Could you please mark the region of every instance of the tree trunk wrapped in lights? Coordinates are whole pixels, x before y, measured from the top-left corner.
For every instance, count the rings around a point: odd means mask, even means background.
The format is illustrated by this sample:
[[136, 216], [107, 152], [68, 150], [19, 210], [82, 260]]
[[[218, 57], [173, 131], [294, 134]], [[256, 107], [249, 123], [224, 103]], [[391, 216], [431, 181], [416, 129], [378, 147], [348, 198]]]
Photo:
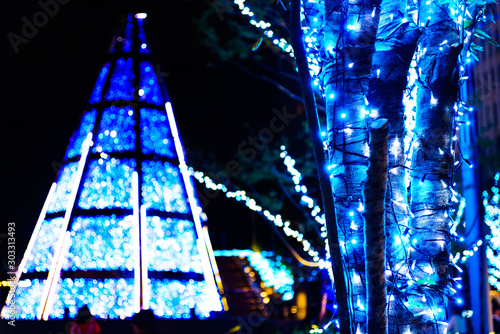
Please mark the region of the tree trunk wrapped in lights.
[[364, 188], [365, 211], [363, 214], [365, 221], [364, 229], [365, 237], [364, 250], [365, 248], [365, 261], [367, 292], [367, 333], [387, 333], [387, 319], [386, 306], [387, 300], [385, 271], [386, 261], [385, 212], [385, 197], [387, 181], [388, 159], [388, 120], [384, 118], [373, 121], [370, 127], [370, 150], [369, 165], [367, 173], [367, 181]]
[[301, 87], [310, 134], [315, 161], [317, 166], [318, 178], [320, 187], [328, 234], [328, 243], [335, 283], [335, 288], [338, 306], [339, 321], [341, 326], [340, 333], [345, 334], [352, 333], [350, 322], [351, 322], [347, 298], [345, 277], [343, 271], [342, 257], [338, 237], [337, 239], [338, 232], [336, 224], [334, 200], [325, 166], [325, 153], [322, 141], [320, 137], [320, 129], [314, 94], [311, 84], [311, 77], [309, 72], [305, 48], [304, 49], [302, 29], [300, 19], [300, 0], [292, 0], [291, 12], [290, 16], [291, 24], [291, 39], [294, 50], [300, 79]]
[[372, 111], [379, 116], [389, 120], [389, 163], [388, 183], [385, 201], [387, 246], [388, 292], [388, 322], [389, 332], [394, 333], [400, 332], [400, 326], [407, 323], [408, 314], [403, 304], [404, 295], [399, 290], [398, 286], [404, 286], [407, 280], [408, 266], [407, 256], [408, 252], [407, 238], [405, 234], [408, 224], [408, 212], [407, 191], [405, 183], [404, 116], [403, 93], [407, 86], [407, 78], [409, 67], [421, 33], [412, 21], [406, 17], [405, 12], [406, 2], [398, 0], [382, 0], [381, 15], [372, 63], [372, 79], [370, 80], [368, 97]]
[[343, 251], [346, 281], [348, 282], [348, 296], [354, 323], [353, 328], [362, 333], [366, 332], [366, 289], [363, 246], [364, 238], [362, 213], [364, 209], [363, 198], [363, 185], [366, 180], [368, 161], [367, 131], [368, 85], [371, 72], [371, 61], [379, 18], [380, 1], [361, 0], [357, 1], [325, 1], [325, 14], [324, 45], [326, 52], [324, 66], [324, 86], [326, 98], [326, 105], [329, 159], [329, 168], [331, 175], [332, 190], [335, 196], [335, 206], [339, 233], [338, 237]]
[[[389, 333], [443, 333], [446, 328], [446, 311], [448, 291], [454, 291], [449, 285], [448, 273], [450, 241], [448, 209], [450, 205], [453, 156], [452, 141], [458, 82], [457, 60], [464, 38], [459, 43], [458, 32], [474, 25], [463, 21], [466, 14], [474, 22], [478, 16], [465, 3], [440, 5], [432, 1], [421, 3], [414, 10], [419, 22], [404, 17], [409, 10], [405, 2], [383, 0], [379, 26], [378, 5], [368, 1], [364, 2], [324, 1], [324, 10], [317, 10], [317, 1], [305, 1], [304, 14], [312, 23], [325, 14], [319, 30], [317, 22], [309, 25], [311, 33], [305, 38], [311, 50], [310, 58], [315, 52], [321, 56], [321, 66], [328, 130], [329, 169], [334, 194], [340, 243], [343, 253], [350, 308], [356, 332], [367, 332], [365, 299], [367, 280], [363, 264], [366, 255], [361, 246], [364, 240], [362, 215], [365, 210], [362, 195], [367, 169], [367, 116], [388, 118], [390, 124], [388, 188], [386, 194], [387, 275], [389, 291]], [[408, 70], [419, 38], [419, 52], [415, 55], [419, 67], [409, 73], [419, 73], [417, 97], [410, 100], [418, 105], [417, 110], [411, 171], [411, 211], [408, 210], [404, 163], [404, 135], [413, 127], [404, 128], [403, 92], [407, 87]], [[318, 72], [317, 62], [312, 61], [311, 71]], [[375, 32], [377, 36], [375, 55], [373, 49]], [[318, 41], [319, 46], [315, 51], [313, 43]], [[422, 38], [419, 28], [426, 33]]]
[[426, 28], [419, 44], [419, 77], [417, 99], [417, 111], [412, 159], [411, 186], [411, 208], [413, 216], [410, 222], [410, 238], [411, 242], [410, 257], [410, 273], [415, 283], [407, 290], [408, 308], [413, 314], [410, 327], [412, 333], [445, 333], [447, 317], [446, 315], [450, 240], [448, 209], [450, 204], [451, 173], [453, 161], [452, 146], [452, 134], [454, 126], [455, 104], [457, 100], [458, 84], [457, 62], [460, 51], [458, 33], [455, 22], [449, 15], [448, 8], [442, 7], [435, 1], [421, 2], [419, 17]]

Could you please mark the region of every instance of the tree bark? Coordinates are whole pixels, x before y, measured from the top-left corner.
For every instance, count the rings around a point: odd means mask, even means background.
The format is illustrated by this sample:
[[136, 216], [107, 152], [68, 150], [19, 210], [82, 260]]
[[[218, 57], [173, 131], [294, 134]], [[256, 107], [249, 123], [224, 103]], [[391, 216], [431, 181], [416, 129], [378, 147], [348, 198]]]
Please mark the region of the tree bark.
[[410, 273], [415, 284], [407, 291], [409, 309], [414, 315], [410, 322], [411, 333], [443, 333], [446, 329], [446, 322], [448, 271], [450, 248], [450, 239], [448, 209], [450, 205], [450, 189], [452, 185], [451, 174], [453, 159], [451, 151], [455, 112], [454, 107], [457, 100], [458, 86], [457, 62], [460, 51], [459, 37], [455, 22], [450, 18], [447, 7], [442, 7], [435, 1], [421, 2], [419, 17], [423, 18], [421, 23], [427, 27], [419, 44], [420, 59], [418, 65], [420, 71], [417, 98], [417, 109], [414, 144], [412, 157], [411, 188], [411, 209], [414, 216], [410, 221], [410, 232], [411, 248], [410, 253], [411, 269]]
[[364, 188], [365, 211], [363, 215], [365, 219], [365, 224], [364, 228], [365, 238], [364, 248], [366, 257], [365, 262], [367, 289], [367, 332], [380, 334], [387, 333], [387, 317], [386, 308], [387, 302], [385, 268], [386, 260], [385, 213], [385, 197], [387, 181], [388, 159], [388, 119], [381, 118], [372, 123], [370, 129], [370, 150], [369, 165], [367, 173], [367, 181]]
[[301, 4], [300, 0], [292, 0], [291, 13], [291, 39], [300, 78], [301, 87], [313, 150], [315, 160], [317, 168], [319, 182], [325, 216], [330, 254], [335, 288], [341, 334], [351, 334], [353, 333], [349, 311], [341, 250], [339, 245], [334, 202], [333, 195], [330, 188], [329, 176], [326, 171], [325, 166], [326, 159], [322, 140], [320, 137], [320, 129], [314, 94], [311, 84], [311, 77], [309, 71], [302, 35], [302, 31], [300, 17], [300, 8]]
[[354, 321], [352, 325], [358, 333], [366, 333], [366, 292], [364, 262], [363, 201], [363, 185], [366, 180], [366, 173], [368, 165], [367, 126], [367, 103], [368, 84], [371, 72], [371, 64], [380, 11], [380, 1], [364, 0], [345, 1], [339, 0], [325, 0], [324, 47], [326, 51], [323, 63], [328, 133], [329, 165], [331, 176], [332, 190], [335, 196], [335, 204], [339, 237], [345, 263], [345, 273], [347, 278], [349, 302]]

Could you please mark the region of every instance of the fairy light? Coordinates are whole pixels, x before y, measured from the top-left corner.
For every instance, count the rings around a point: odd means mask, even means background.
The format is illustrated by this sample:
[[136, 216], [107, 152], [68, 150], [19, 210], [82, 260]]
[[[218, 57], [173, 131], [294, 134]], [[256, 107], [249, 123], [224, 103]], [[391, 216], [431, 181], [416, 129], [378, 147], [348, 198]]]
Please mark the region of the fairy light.
[[[315, 200], [307, 195], [307, 187], [301, 183], [302, 179], [301, 173], [294, 167], [295, 161], [288, 153], [284, 144], [280, 147], [281, 151], [280, 156], [283, 160], [282, 161], [285, 166], [290, 174], [295, 185], [295, 189], [297, 193], [301, 194], [301, 201], [305, 203], [308, 209], [312, 209], [309, 214], [314, 218], [316, 222], [322, 226], [326, 225], [325, 224], [324, 215], [318, 215], [321, 211], [320, 207], [317, 205]], [[332, 168], [332, 166], [329, 166], [328, 169]]]
[[216, 182], [202, 172], [189, 168], [190, 174], [200, 183], [209, 189], [216, 191], [219, 190], [225, 193], [226, 197], [235, 199], [236, 201], [244, 203], [251, 210], [259, 213], [268, 220], [281, 229], [286, 236], [293, 238], [299, 243], [302, 244], [302, 248], [307, 254], [313, 258], [313, 262], [324, 265], [328, 262], [320, 261], [319, 254], [314, 248], [310, 242], [306, 239], [302, 233], [290, 227], [290, 222], [284, 221], [280, 214], [273, 215], [270, 211], [264, 209], [259, 205], [258, 205], [256, 200], [252, 198], [243, 190], [229, 191], [225, 185]]

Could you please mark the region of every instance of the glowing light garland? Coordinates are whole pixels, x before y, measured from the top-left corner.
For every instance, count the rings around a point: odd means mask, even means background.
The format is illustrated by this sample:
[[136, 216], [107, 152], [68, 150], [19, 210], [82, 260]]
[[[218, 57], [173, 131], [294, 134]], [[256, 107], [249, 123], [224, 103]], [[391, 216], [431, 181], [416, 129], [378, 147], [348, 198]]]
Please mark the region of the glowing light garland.
[[281, 151], [280, 156], [283, 160], [283, 164], [287, 167], [287, 171], [292, 175], [292, 180], [295, 185], [295, 192], [301, 196], [301, 201], [306, 208], [310, 209], [310, 214], [318, 224], [322, 226], [321, 233], [322, 231], [321, 237], [326, 238], [326, 230], [324, 214], [320, 214], [322, 209], [317, 205], [315, 200], [307, 195], [307, 187], [301, 183], [302, 177], [301, 173], [294, 167], [295, 161], [288, 153], [285, 146], [283, 145], [280, 147]]
[[304, 251], [313, 258], [313, 261], [319, 263], [320, 268], [327, 268], [329, 264], [319, 257], [319, 252], [315, 250], [310, 242], [304, 238], [304, 235], [298, 231], [290, 227], [290, 221], [284, 221], [279, 213], [275, 215], [259, 206], [255, 199], [251, 198], [244, 190], [229, 191], [225, 185], [216, 182], [202, 172], [196, 171], [192, 168], [189, 169], [190, 174], [200, 183], [205, 185], [209, 189], [216, 191], [221, 191], [225, 193], [226, 197], [235, 199], [236, 201], [244, 203], [251, 210], [259, 213], [276, 226], [282, 229], [282, 230], [286, 236], [293, 237], [297, 242], [301, 243]]

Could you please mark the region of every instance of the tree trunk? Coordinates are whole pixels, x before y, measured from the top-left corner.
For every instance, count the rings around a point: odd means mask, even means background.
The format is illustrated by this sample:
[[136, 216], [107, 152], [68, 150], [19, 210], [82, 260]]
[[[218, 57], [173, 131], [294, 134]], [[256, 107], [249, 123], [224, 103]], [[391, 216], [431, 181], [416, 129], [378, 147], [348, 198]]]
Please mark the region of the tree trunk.
[[382, 8], [380, 20], [372, 63], [372, 79], [370, 80], [368, 97], [372, 110], [376, 110], [375, 114], [389, 120], [389, 165], [388, 182], [385, 205], [386, 217], [387, 254], [388, 284], [388, 325], [390, 333], [400, 333], [408, 322], [409, 313], [404, 305], [404, 296], [398, 287], [407, 285], [408, 260], [408, 243], [407, 232], [409, 211], [405, 181], [404, 113], [403, 94], [407, 84], [407, 78], [409, 67], [421, 33], [412, 21], [405, 16], [406, 1], [396, 0], [382, 0]]
[[417, 111], [415, 129], [415, 137], [412, 157], [411, 188], [411, 208], [413, 216], [410, 222], [410, 233], [411, 247], [410, 251], [411, 275], [415, 283], [407, 290], [408, 298], [408, 308], [413, 314], [410, 324], [411, 333], [444, 333], [446, 329], [446, 322], [448, 271], [450, 248], [450, 239], [448, 210], [450, 203], [451, 172], [453, 160], [451, 152], [452, 146], [452, 132], [454, 128], [455, 105], [458, 90], [457, 61], [460, 50], [458, 34], [455, 23], [448, 14], [448, 8], [439, 6], [437, 1], [421, 2], [420, 17], [427, 28], [419, 44], [420, 59], [418, 64], [420, 73], [417, 97]]
[[379, 23], [380, 1], [364, 0], [346, 1], [326, 0], [325, 8], [324, 47], [326, 51], [324, 62], [324, 84], [326, 99], [326, 105], [329, 159], [332, 188], [335, 198], [335, 205], [339, 238], [343, 253], [350, 308], [354, 321], [353, 327], [360, 333], [366, 333], [366, 288], [364, 264], [364, 238], [362, 213], [364, 209], [362, 197], [363, 184], [366, 180], [368, 148], [367, 143], [367, 102], [368, 84], [371, 72], [371, 63], [378, 23]]
[[365, 219], [364, 231], [365, 235], [365, 241], [364, 246], [366, 259], [365, 264], [367, 288], [367, 332], [381, 334], [387, 333], [387, 317], [386, 308], [387, 302], [385, 269], [386, 265], [386, 256], [385, 217], [385, 197], [387, 181], [388, 159], [388, 120], [383, 118], [375, 121], [371, 124], [370, 131], [370, 150], [369, 165], [367, 173], [367, 180], [364, 190], [365, 211], [363, 215]]

